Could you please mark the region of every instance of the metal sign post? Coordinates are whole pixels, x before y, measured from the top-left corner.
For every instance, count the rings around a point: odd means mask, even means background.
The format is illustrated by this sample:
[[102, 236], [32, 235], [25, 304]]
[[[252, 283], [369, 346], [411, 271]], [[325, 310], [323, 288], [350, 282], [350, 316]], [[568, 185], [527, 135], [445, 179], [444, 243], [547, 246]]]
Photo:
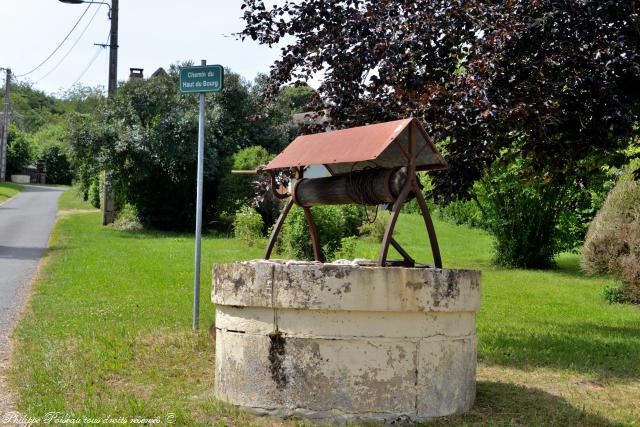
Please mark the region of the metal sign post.
[[180, 69], [180, 89], [181, 93], [199, 93], [199, 116], [198, 139], [197, 182], [196, 218], [195, 239], [194, 293], [193, 316], [193, 330], [197, 333], [199, 320], [200, 282], [201, 247], [202, 215], [203, 183], [204, 151], [205, 121], [205, 92], [216, 92], [222, 90], [224, 70], [222, 66], [218, 65], [206, 66], [206, 60], [202, 60], [200, 67], [185, 67]]

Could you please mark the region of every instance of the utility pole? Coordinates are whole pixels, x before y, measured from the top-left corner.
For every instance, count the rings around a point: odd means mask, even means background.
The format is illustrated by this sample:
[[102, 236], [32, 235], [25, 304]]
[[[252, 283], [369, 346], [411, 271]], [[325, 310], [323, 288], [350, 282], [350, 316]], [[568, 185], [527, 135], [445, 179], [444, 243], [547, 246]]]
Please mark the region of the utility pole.
[[[110, 98], [115, 96], [117, 88], [117, 60], [118, 38], [118, 26], [119, 0], [111, 0], [110, 18], [111, 24], [110, 38], [108, 96]], [[115, 219], [116, 210], [115, 201], [115, 190], [113, 186], [113, 180], [110, 170], [105, 169], [104, 174], [103, 199], [101, 204], [102, 206], [102, 224], [107, 225], [113, 223]]]
[[0, 182], [4, 182], [6, 179], [6, 164], [8, 139], [9, 125], [10, 96], [10, 89], [11, 71], [8, 67], [6, 70], [5, 95], [5, 101], [3, 107], [3, 128], [2, 137], [0, 145]]
[[[111, 4], [104, 1], [82, 0], [59, 0], [60, 2], [70, 4], [80, 4], [84, 3], [104, 5], [109, 7], [110, 28], [109, 61], [108, 98], [114, 97], [117, 90], [117, 60], [118, 38], [118, 24], [119, 0], [111, 0]], [[106, 225], [114, 222], [116, 210], [115, 201], [115, 193], [111, 173], [107, 168], [104, 172], [103, 195], [101, 203], [102, 211], [102, 224]]]

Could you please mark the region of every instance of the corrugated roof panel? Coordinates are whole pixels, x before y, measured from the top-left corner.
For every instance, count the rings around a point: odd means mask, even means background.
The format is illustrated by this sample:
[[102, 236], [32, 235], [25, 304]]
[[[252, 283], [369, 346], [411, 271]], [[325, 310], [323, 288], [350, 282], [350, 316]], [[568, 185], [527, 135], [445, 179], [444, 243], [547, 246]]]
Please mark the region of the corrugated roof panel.
[[[398, 148], [389, 146], [397, 139], [407, 150], [408, 138], [408, 127], [415, 120], [415, 124], [418, 128], [422, 127], [414, 118], [400, 120], [316, 134], [299, 136], [264, 168], [268, 170], [307, 166], [313, 164], [336, 165], [330, 168], [334, 174], [352, 170], [358, 170], [354, 163], [362, 163], [362, 167], [370, 167], [379, 159], [382, 167], [394, 167], [406, 165], [406, 159]], [[446, 163], [431, 143], [424, 138], [424, 130], [420, 129], [415, 133], [418, 151], [426, 144], [432, 146], [424, 148], [418, 158], [418, 166], [433, 165], [440, 165], [446, 169]]]

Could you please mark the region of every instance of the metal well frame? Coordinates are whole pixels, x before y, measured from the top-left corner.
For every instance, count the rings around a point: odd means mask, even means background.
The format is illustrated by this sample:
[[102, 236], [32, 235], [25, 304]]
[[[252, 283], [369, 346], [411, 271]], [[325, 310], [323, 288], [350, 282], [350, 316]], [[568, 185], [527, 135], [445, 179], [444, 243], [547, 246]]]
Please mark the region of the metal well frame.
[[[407, 178], [404, 186], [393, 203], [389, 220], [381, 243], [377, 266], [398, 265], [412, 267], [416, 266], [416, 262], [402, 246], [393, 237], [395, 227], [402, 208], [411, 197], [415, 197], [421, 212], [425, 225], [436, 268], [442, 268], [442, 261], [435, 229], [425, 200], [419, 185], [417, 171], [441, 170], [447, 168], [447, 164], [437, 152], [431, 139], [415, 119], [410, 119], [404, 124], [408, 131], [408, 148], [404, 147], [398, 137], [394, 138], [390, 145], [396, 144], [404, 159], [402, 163], [406, 169]], [[293, 170], [297, 182], [291, 191], [278, 183], [277, 172], [285, 168], [279, 167], [270, 167], [273, 162], [263, 168], [259, 168], [256, 172], [268, 172], [271, 177], [271, 190], [278, 199], [288, 199], [276, 222], [264, 252], [263, 259], [270, 259], [279, 234], [293, 205], [298, 204], [303, 210], [311, 238], [315, 261], [324, 262], [317, 230], [310, 207], [300, 204], [296, 198], [296, 188], [304, 179], [305, 165], [287, 168]], [[440, 159], [440, 163], [429, 165], [418, 165], [418, 157], [426, 147], [430, 147], [434, 154]], [[403, 258], [402, 262], [388, 261], [388, 254], [390, 246], [394, 247]], [[421, 136], [426, 142], [423, 147], [418, 148], [416, 141], [416, 132], [420, 132]], [[330, 165], [325, 165], [330, 172]], [[361, 161], [369, 161], [368, 158]]]

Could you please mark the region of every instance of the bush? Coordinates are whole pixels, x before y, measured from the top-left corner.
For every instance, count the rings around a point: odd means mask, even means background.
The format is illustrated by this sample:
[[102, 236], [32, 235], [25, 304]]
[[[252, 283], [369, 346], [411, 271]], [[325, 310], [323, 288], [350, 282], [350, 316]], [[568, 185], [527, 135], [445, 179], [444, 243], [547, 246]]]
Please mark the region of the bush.
[[438, 217], [448, 222], [454, 223], [458, 225], [467, 225], [473, 227], [478, 227], [482, 228], [485, 225], [482, 212], [475, 201], [469, 200], [456, 200], [438, 208], [437, 213]]
[[487, 228], [495, 238], [495, 252], [494, 261], [499, 265], [520, 268], [548, 268], [553, 264], [554, 256], [563, 249], [562, 236], [557, 227], [558, 220], [566, 201], [564, 188], [552, 182], [548, 182], [541, 178], [529, 176], [522, 162], [517, 161], [499, 168], [494, 166], [489, 175], [482, 179], [476, 188], [483, 203]]
[[70, 185], [73, 177], [71, 165], [65, 152], [57, 145], [51, 145], [45, 146], [41, 153], [41, 158], [45, 161], [46, 169], [47, 183], [54, 184], [61, 184]]
[[[412, 199], [405, 203], [403, 207], [401, 212], [407, 214], [420, 214], [421, 212], [420, 208], [415, 198], [412, 198]], [[389, 209], [392, 208], [390, 204]]]
[[139, 231], [143, 229], [143, 227], [139, 220], [137, 213], [134, 207], [130, 205], [125, 205], [122, 209], [118, 211], [117, 217], [111, 227], [120, 231]]
[[[269, 162], [273, 156], [264, 148], [260, 146], [252, 146], [241, 150], [224, 160], [221, 167], [221, 175], [217, 190], [217, 195], [214, 208], [216, 217], [219, 220], [232, 215], [248, 203], [256, 196], [253, 183], [256, 180], [267, 179], [263, 176], [238, 174], [232, 174], [231, 170], [252, 170]], [[276, 222], [281, 206], [280, 201], [268, 192], [260, 203], [255, 206], [256, 211], [261, 215], [264, 224], [263, 233]]]
[[625, 303], [625, 298], [620, 286], [610, 285], [606, 285], [603, 289], [603, 295], [606, 301], [607, 301], [611, 304], [618, 303]]
[[273, 156], [269, 154], [265, 148], [258, 146], [253, 146], [240, 150], [222, 162], [220, 180], [218, 185], [217, 196], [215, 204], [215, 209], [218, 215], [233, 214], [246, 205], [248, 200], [254, 196], [252, 181], [256, 179], [256, 175], [233, 174], [231, 170], [251, 170], [256, 168], [269, 162]]
[[95, 208], [100, 210], [102, 197], [103, 181], [102, 174], [99, 175], [94, 177], [94, 178], [89, 186], [88, 191], [87, 198], [90, 204]]
[[386, 210], [378, 211], [375, 219], [371, 222], [366, 222], [362, 224], [359, 228], [360, 234], [367, 236], [373, 240], [377, 242], [381, 242], [383, 238], [384, 234], [386, 230], [387, 223], [390, 217], [390, 212]]
[[333, 254], [333, 258], [329, 261], [334, 261], [340, 259], [350, 260], [354, 258], [354, 256], [357, 244], [357, 236], [351, 236], [349, 237], [341, 238], [340, 249]]
[[[352, 236], [353, 232], [352, 224], [354, 209], [348, 205], [343, 206], [317, 206], [310, 209], [316, 226], [323, 256], [327, 260], [335, 259], [336, 254], [341, 250], [344, 238]], [[279, 248], [286, 256], [297, 259], [314, 260], [312, 241], [302, 209], [294, 205], [283, 227], [279, 240]]]
[[262, 237], [262, 232], [264, 223], [260, 214], [255, 209], [244, 207], [236, 212], [233, 227], [235, 237], [239, 239], [244, 245], [251, 247]]
[[365, 217], [365, 207], [360, 205], [351, 204], [349, 205], [343, 205], [339, 206], [340, 211], [342, 216], [344, 220], [344, 232], [345, 236], [352, 236], [359, 235], [360, 233], [359, 229], [362, 224]]
[[631, 302], [640, 303], [640, 184], [633, 179], [632, 173], [628, 171], [621, 178], [607, 198], [603, 206], [591, 223], [582, 250], [581, 268], [588, 274], [611, 273], [623, 280], [620, 290], [625, 299]]

